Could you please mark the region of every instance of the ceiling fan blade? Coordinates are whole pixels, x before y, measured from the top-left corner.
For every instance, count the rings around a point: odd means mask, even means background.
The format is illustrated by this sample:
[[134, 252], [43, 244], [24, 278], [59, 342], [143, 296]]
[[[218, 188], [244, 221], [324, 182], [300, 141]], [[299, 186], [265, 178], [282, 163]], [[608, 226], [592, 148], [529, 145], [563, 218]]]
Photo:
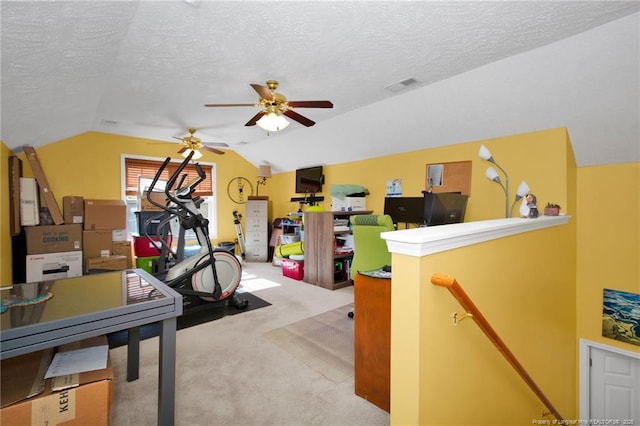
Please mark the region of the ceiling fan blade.
[[251, 84], [251, 87], [258, 93], [260, 97], [266, 100], [272, 101], [274, 99], [272, 94], [268, 88], [264, 86], [256, 84]]
[[333, 108], [332, 102], [325, 100], [320, 100], [316, 101], [289, 101], [288, 104], [290, 107], [299, 108]]
[[260, 111], [245, 124], [245, 126], [254, 126], [259, 119], [263, 116], [265, 115], [265, 111]]
[[282, 112], [286, 116], [298, 122], [303, 125], [308, 127], [312, 126], [316, 123], [315, 122], [291, 110], [286, 110]]
[[204, 146], [215, 146], [226, 147], [230, 146], [226, 143], [222, 142], [202, 142], [200, 143]]
[[255, 104], [206, 104], [203, 106], [208, 107], [253, 107], [257, 105]]
[[178, 140], [182, 141], [185, 140], [181, 137], [174, 136], [172, 137]]
[[177, 153], [181, 154], [190, 148], [184, 147], [181, 148], [181, 149], [177, 151]]
[[225, 152], [214, 148], [206, 145], [202, 145], [201, 148], [202, 149], [215, 153], [221, 155], [225, 154]]

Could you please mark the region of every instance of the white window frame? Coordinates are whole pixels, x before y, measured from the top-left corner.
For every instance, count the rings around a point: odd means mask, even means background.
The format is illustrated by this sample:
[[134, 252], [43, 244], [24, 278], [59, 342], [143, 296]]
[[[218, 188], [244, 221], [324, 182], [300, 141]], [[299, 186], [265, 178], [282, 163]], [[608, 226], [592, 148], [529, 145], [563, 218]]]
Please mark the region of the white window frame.
[[[217, 178], [216, 163], [206, 162], [199, 162], [200, 164], [210, 166], [211, 168], [212, 192], [212, 196], [206, 196], [202, 197], [204, 206], [208, 207], [206, 211], [202, 212], [203, 216], [209, 219], [209, 238], [213, 240], [217, 239], [218, 234], [217, 215], [217, 207], [216, 184]], [[126, 167], [125, 162], [126, 158], [152, 161], [156, 161], [160, 163], [164, 162], [166, 158], [128, 154], [121, 154], [121, 197], [127, 204], [131, 201], [126, 193]], [[187, 240], [184, 244], [192, 244], [197, 243], [197, 240]], [[181, 160], [172, 159], [170, 163], [181, 163]], [[127, 233], [131, 232], [127, 228]], [[136, 201], [137, 204], [137, 196]]]

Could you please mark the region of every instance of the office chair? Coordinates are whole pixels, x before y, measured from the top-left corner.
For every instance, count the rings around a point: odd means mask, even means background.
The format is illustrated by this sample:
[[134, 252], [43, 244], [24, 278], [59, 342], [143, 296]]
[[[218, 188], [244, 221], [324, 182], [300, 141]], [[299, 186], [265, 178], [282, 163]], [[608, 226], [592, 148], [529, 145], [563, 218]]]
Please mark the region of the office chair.
[[[352, 226], [354, 243], [354, 253], [349, 272], [351, 280], [353, 280], [358, 271], [369, 271], [379, 269], [386, 265], [391, 265], [391, 254], [388, 250], [386, 241], [379, 237], [382, 232], [395, 230], [392, 218], [388, 215], [351, 215], [350, 222]], [[347, 315], [353, 318], [353, 310]]]

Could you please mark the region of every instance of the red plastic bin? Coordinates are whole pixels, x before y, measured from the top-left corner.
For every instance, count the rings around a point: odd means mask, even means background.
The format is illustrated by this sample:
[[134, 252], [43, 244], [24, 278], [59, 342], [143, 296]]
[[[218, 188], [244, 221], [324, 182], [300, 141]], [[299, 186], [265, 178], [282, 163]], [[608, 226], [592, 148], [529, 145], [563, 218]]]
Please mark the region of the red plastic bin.
[[303, 280], [304, 276], [304, 261], [297, 261], [285, 258], [281, 259], [282, 266], [282, 270], [283, 276], [291, 278], [297, 280]]
[[[134, 253], [136, 257], [149, 257], [158, 256], [160, 253], [161, 244], [157, 237], [151, 237], [153, 241], [149, 241], [146, 236], [134, 236]], [[167, 243], [171, 245], [171, 238], [170, 235], [167, 239]]]

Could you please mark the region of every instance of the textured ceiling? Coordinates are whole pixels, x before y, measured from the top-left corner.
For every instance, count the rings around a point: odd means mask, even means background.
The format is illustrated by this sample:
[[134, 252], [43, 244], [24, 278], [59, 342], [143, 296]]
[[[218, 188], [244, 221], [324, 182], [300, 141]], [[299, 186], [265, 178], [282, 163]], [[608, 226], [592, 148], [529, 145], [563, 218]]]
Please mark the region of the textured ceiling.
[[[24, 145], [39, 146], [91, 130], [169, 141], [194, 126], [204, 140], [223, 141], [254, 164], [271, 163], [277, 172], [313, 164], [329, 164], [465, 141], [564, 126], [568, 127], [579, 166], [640, 161], [639, 80], [639, 1], [442, 1], [236, 2], [186, 1], [1, 1], [2, 71], [1, 140], [16, 153]], [[279, 91], [292, 100], [332, 100], [334, 109], [300, 109], [296, 110], [318, 123], [309, 129], [294, 123], [282, 132], [269, 135], [258, 127], [243, 127], [257, 111], [255, 107], [205, 108], [206, 103], [254, 103], [258, 97], [248, 83], [263, 84], [268, 78], [280, 81]], [[388, 85], [413, 77], [418, 83], [396, 94], [384, 88]], [[285, 154], [295, 147], [295, 157]]]

